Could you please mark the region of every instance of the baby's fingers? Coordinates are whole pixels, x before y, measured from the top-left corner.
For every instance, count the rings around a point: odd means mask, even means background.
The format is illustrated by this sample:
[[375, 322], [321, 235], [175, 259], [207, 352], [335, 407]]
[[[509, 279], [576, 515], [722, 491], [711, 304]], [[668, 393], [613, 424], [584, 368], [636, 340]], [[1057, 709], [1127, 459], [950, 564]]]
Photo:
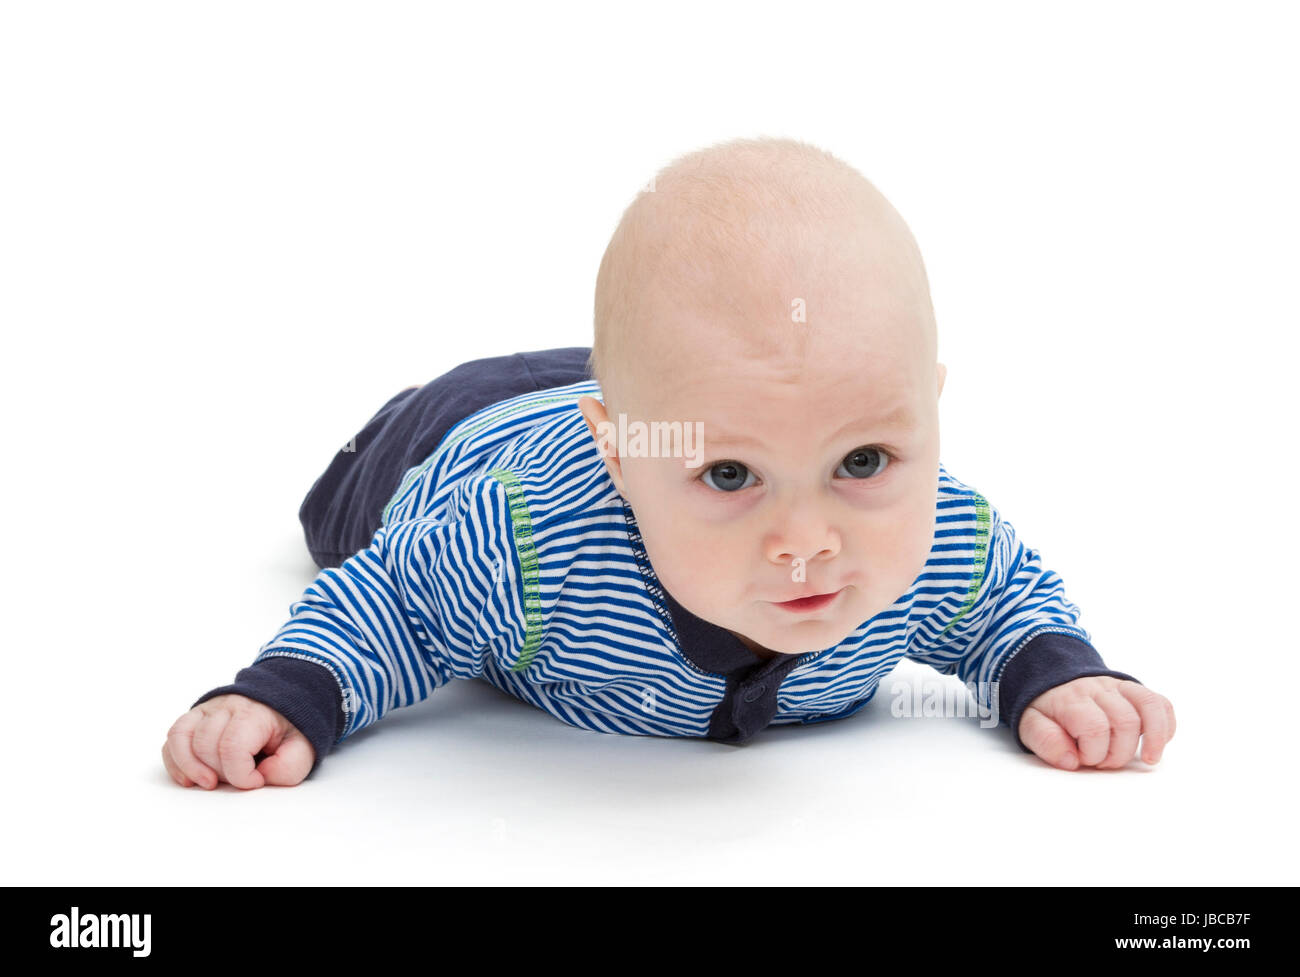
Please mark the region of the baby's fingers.
[[1109, 747], [1107, 755], [1097, 766], [1101, 768], [1122, 768], [1128, 764], [1137, 752], [1139, 738], [1142, 732], [1142, 718], [1130, 700], [1116, 691], [1101, 691], [1094, 696], [1094, 701], [1107, 715], [1110, 725]]
[[1022, 742], [1038, 756], [1054, 766], [1070, 770], [1077, 768], [1079, 764], [1074, 741], [1061, 726], [1037, 709], [1030, 707], [1024, 711], [1020, 722], [1019, 733]]
[[291, 729], [275, 747], [268, 745], [266, 749], [274, 751], [257, 767], [267, 784], [279, 786], [294, 786], [301, 782], [311, 771], [315, 758], [315, 751], [306, 737], [295, 729]]
[[192, 736], [204, 715], [196, 708], [180, 717], [169, 730], [163, 749], [164, 763], [171, 775], [184, 787], [194, 783], [205, 789], [214, 788], [219, 781], [215, 772], [198, 759], [192, 747]]
[[1167, 699], [1143, 685], [1126, 681], [1119, 683], [1118, 690], [1137, 711], [1141, 718], [1142, 736], [1142, 759], [1149, 764], [1155, 764], [1160, 760], [1165, 746], [1173, 734], [1173, 710]]
[[206, 787], [214, 787], [222, 780], [230, 781], [229, 773], [225, 768], [225, 759], [221, 750], [221, 743], [227, 727], [232, 721], [232, 714], [229, 708], [218, 706], [211, 706], [200, 718], [194, 730], [190, 743], [194, 755], [216, 773], [215, 782], [201, 784]]
[[[1077, 699], [1067, 701], [1055, 707], [1054, 712], [1064, 730], [1075, 740], [1080, 764], [1084, 766], [1095, 766], [1103, 762], [1109, 754], [1112, 737], [1111, 718], [1093, 698], [1085, 696]], [[1136, 739], [1132, 745], [1136, 749]]]
[[172, 757], [168, 744], [164, 742], [161, 752], [164, 765], [168, 774], [179, 786], [186, 787], [192, 786], [195, 782], [181, 770]]
[[235, 715], [225, 726], [218, 741], [217, 750], [225, 780], [233, 786], [243, 789], [255, 789], [265, 785], [265, 777], [256, 768], [254, 757], [274, 736], [274, 729], [261, 712], [243, 712]]

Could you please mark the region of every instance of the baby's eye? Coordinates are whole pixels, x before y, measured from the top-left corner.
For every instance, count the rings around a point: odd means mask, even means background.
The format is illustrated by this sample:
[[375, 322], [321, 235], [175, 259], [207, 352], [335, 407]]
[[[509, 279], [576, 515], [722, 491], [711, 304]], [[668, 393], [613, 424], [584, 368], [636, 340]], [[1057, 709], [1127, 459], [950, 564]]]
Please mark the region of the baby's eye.
[[887, 467], [888, 453], [874, 447], [861, 447], [845, 456], [840, 466], [847, 470], [848, 476], [854, 478], [871, 478]]
[[[861, 447], [845, 456], [836, 475], [843, 471], [844, 477], [862, 480], [873, 478], [886, 468], [890, 457], [888, 453], [876, 447]], [[744, 464], [733, 461], [725, 461], [711, 465], [699, 476], [699, 480], [720, 492], [733, 493], [747, 487], [752, 474]]]
[[751, 474], [745, 465], [731, 461], [726, 461], [711, 465], [699, 478], [709, 484], [710, 477], [717, 473], [721, 484], [712, 484], [712, 487], [724, 492], [733, 492], [745, 487], [745, 478]]

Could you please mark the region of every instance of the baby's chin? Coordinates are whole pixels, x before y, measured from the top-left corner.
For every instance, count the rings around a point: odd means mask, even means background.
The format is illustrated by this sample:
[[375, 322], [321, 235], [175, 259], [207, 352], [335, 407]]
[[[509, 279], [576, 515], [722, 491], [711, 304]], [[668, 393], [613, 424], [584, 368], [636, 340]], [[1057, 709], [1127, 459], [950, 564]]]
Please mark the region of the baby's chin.
[[785, 655], [800, 655], [824, 650], [839, 645], [858, 629], [860, 623], [849, 626], [838, 620], [794, 621], [783, 627], [764, 626], [735, 629], [754, 643], [769, 651]]
[[[850, 600], [838, 612], [827, 617], [803, 616], [768, 605], [746, 616], [746, 621], [738, 626], [728, 625], [733, 634], [741, 634], [768, 651], [788, 655], [797, 655], [820, 651], [839, 645], [859, 630], [876, 613], [887, 608], [889, 603], [873, 610], [852, 587], [844, 597], [858, 597], [857, 601]], [[775, 615], [788, 615], [788, 622]]]

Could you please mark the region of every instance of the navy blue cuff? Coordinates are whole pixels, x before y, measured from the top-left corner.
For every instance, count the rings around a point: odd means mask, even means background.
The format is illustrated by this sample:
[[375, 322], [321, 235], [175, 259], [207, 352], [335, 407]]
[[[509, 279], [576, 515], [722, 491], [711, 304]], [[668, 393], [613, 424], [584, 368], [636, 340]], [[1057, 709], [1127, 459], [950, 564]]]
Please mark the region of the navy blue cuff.
[[262, 703], [276, 710], [306, 737], [313, 747], [315, 755], [312, 772], [342, 734], [344, 717], [339, 686], [331, 671], [324, 664], [287, 656], [274, 656], [259, 661], [239, 671], [234, 683], [211, 690], [195, 701], [191, 707], [222, 694], [238, 694]]
[[1138, 682], [1132, 675], [1108, 669], [1097, 651], [1091, 644], [1073, 635], [1050, 631], [1038, 634], [1016, 653], [1004, 667], [999, 680], [999, 709], [1011, 728], [1016, 742], [1024, 752], [1033, 753], [1021, 740], [1018, 731], [1023, 712], [1034, 698], [1051, 688], [1080, 677], [1103, 675]]

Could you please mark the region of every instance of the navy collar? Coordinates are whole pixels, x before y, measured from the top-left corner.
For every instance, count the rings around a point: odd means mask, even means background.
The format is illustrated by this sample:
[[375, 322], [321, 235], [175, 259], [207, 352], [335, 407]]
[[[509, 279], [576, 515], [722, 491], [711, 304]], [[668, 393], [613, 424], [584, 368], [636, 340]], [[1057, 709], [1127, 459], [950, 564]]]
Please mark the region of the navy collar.
[[762, 663], [796, 656], [779, 655], [776, 660], [762, 658], [728, 630], [696, 616], [684, 607], [660, 584], [667, 607], [682, 651], [693, 662], [707, 671], [729, 674]]

